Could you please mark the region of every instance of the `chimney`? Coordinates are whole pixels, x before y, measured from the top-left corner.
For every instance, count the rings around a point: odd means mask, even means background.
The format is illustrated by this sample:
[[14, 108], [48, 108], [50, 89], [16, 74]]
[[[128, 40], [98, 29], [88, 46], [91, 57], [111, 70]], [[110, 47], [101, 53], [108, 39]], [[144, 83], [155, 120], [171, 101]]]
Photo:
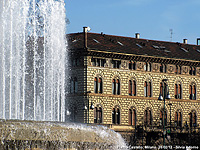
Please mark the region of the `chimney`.
[[139, 33], [135, 33], [135, 38], [139, 39], [140, 38], [140, 34]]
[[84, 48], [87, 48], [87, 27], [83, 27], [84, 39]]
[[183, 39], [183, 43], [186, 44], [187, 44], [187, 39]]
[[200, 38], [197, 38], [197, 45], [200, 45]]

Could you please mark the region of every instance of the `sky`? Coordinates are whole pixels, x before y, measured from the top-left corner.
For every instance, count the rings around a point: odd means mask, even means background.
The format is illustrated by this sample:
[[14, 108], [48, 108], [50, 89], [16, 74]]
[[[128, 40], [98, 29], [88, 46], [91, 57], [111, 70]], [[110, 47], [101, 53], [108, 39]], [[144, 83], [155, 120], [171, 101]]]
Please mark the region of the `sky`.
[[84, 26], [89, 26], [92, 30], [89, 32], [99, 33], [103, 32], [105, 34], [131, 37], [135, 37], [135, 33], [140, 33], [140, 38], [147, 39], [165, 41], [179, 42], [183, 43], [183, 39], [188, 39], [188, 44], [196, 44], [196, 39], [200, 37], [200, 0], [65, 0], [66, 14], [68, 20], [67, 29], [67, 33], [71, 33], [82, 32]]

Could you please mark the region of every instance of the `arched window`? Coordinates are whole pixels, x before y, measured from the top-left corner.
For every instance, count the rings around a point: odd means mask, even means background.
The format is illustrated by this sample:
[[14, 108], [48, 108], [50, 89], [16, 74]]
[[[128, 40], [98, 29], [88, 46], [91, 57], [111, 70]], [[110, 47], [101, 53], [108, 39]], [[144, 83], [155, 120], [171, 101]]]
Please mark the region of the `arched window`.
[[114, 107], [116, 108], [113, 108], [112, 113], [112, 124], [120, 124], [120, 109], [118, 107]]
[[176, 83], [178, 84], [175, 84], [175, 98], [177, 99], [181, 99], [182, 97], [182, 88], [180, 83]]
[[148, 126], [152, 125], [152, 114], [150, 108], [147, 108], [144, 113], [144, 125]]
[[148, 97], [151, 97], [151, 89], [152, 85], [151, 87], [151, 82], [148, 82]]
[[98, 83], [98, 92], [101, 93], [102, 93], [102, 86], [103, 88], [102, 83], [102, 78], [99, 78]]
[[136, 96], [136, 82], [133, 80], [129, 80], [129, 95], [132, 96]]
[[151, 82], [149, 82], [145, 81], [144, 86], [144, 96], [147, 97], [151, 97], [152, 96], [151, 92], [151, 88], [152, 88]]
[[160, 93], [164, 98], [163, 92], [164, 94], [164, 87], [166, 87], [166, 83], [161, 82], [160, 85]]
[[182, 115], [181, 111], [176, 111], [175, 114], [175, 123], [178, 127], [182, 127]]
[[189, 87], [189, 98], [192, 100], [196, 100], [196, 86], [193, 82]]
[[128, 119], [129, 117], [128, 121], [130, 122], [128, 122], [130, 126], [131, 125], [136, 126], [136, 113], [135, 109], [131, 108], [129, 110], [129, 115]]
[[116, 80], [114, 78], [112, 81], [112, 94], [114, 94], [115, 96], [116, 92]]
[[112, 94], [116, 95], [120, 95], [120, 80], [118, 79], [113, 79], [112, 82]]
[[189, 113], [190, 125], [190, 127], [196, 127], [197, 125], [197, 118], [196, 113], [197, 112], [193, 111]]
[[167, 114], [165, 109], [165, 113], [164, 114], [164, 109], [163, 109], [161, 110], [160, 111], [160, 125], [162, 125], [163, 126], [165, 122], [165, 127], [167, 124]]
[[94, 108], [94, 123], [102, 123], [102, 116], [103, 112], [102, 114], [102, 109], [100, 105], [98, 105], [98, 106]]
[[94, 82], [94, 92], [97, 93], [98, 93], [98, 79], [99, 78], [95, 77]]
[[145, 80], [144, 89], [144, 96], [147, 97], [148, 96], [147, 91], [148, 91], [147, 88], [147, 82]]
[[117, 95], [120, 95], [120, 83], [119, 79], [117, 79], [116, 86], [116, 91]]
[[99, 78], [95, 77], [94, 80], [94, 92], [97, 93], [102, 93], [103, 91], [103, 85], [102, 78]]
[[129, 94], [131, 97], [132, 93], [132, 82], [133, 81], [129, 80], [129, 88], [128, 86], [129, 90]]

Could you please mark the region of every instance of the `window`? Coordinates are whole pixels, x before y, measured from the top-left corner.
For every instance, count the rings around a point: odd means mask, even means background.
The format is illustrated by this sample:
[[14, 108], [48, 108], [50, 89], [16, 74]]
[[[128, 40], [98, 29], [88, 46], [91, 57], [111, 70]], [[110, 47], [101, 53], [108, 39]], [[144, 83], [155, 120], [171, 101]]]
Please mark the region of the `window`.
[[136, 113], [135, 109], [131, 108], [129, 110], [129, 114], [128, 119], [129, 117], [128, 121], [129, 125], [137, 126], [136, 125]]
[[166, 87], [166, 83], [161, 82], [160, 85], [160, 93], [162, 96], [163, 97], [164, 97], [163, 92], [164, 94], [164, 87]]
[[165, 73], [167, 72], [167, 68], [165, 64], [161, 64], [160, 67], [160, 72]]
[[181, 66], [177, 65], [176, 66], [175, 73], [177, 74], [181, 74]]
[[165, 109], [165, 113], [164, 114], [164, 109], [160, 110], [160, 125], [163, 126], [165, 122], [165, 127], [167, 124], [167, 114]]
[[112, 124], [120, 124], [120, 111], [119, 107], [115, 107], [114, 109], [113, 107], [112, 114]]
[[144, 113], [144, 125], [148, 126], [152, 125], [152, 114], [150, 108], [147, 108]]
[[197, 112], [193, 111], [189, 113], [190, 125], [190, 127], [196, 127], [197, 125], [197, 118], [196, 113]]
[[97, 93], [102, 93], [103, 91], [102, 92], [103, 88], [103, 87], [102, 83], [103, 85], [102, 78], [99, 78], [95, 77], [94, 82], [94, 92]]
[[92, 66], [103, 67], [104, 67], [106, 62], [105, 59], [97, 58], [93, 58], [91, 59], [92, 63]]
[[71, 114], [66, 114], [66, 117], [69, 115], [69, 116], [70, 117], [65, 119], [70, 119], [70, 121], [74, 121], [72, 122], [76, 121], [77, 109], [77, 107], [75, 106], [71, 106], [71, 108], [69, 112], [66, 111], [66, 113], [67, 113], [71, 112], [69, 113]]
[[116, 92], [116, 80], [114, 78], [112, 81], [112, 94], [114, 94], [115, 96]]
[[132, 96], [136, 96], [136, 81], [132, 80], [129, 80], [129, 95]]
[[175, 125], [179, 127], [182, 127], [182, 113], [180, 111], [176, 111], [178, 112], [175, 112]]
[[196, 73], [196, 68], [194, 67], [190, 67], [189, 75], [190, 74], [191, 75], [195, 75]]
[[121, 61], [119, 60], [112, 60], [112, 68], [120, 68], [121, 66]]
[[102, 111], [102, 108], [99, 104], [98, 106], [94, 108], [94, 123], [102, 123], [102, 113], [103, 115]]
[[151, 97], [152, 96], [151, 91], [151, 82], [149, 82], [145, 81], [144, 88], [144, 96], [147, 97]]
[[144, 67], [144, 71], [151, 71], [151, 64], [147, 62], [145, 62]]
[[112, 94], [116, 95], [120, 95], [120, 80], [118, 79], [113, 79], [112, 82]]
[[74, 79], [74, 93], [77, 93], [78, 91], [78, 82], [76, 76]]
[[71, 77], [70, 86], [70, 93], [77, 93], [78, 91], [78, 82], [76, 77], [72, 78]]
[[182, 97], [182, 93], [181, 95], [182, 91], [181, 93], [182, 89], [181, 84], [177, 83], [176, 85], [175, 83], [175, 98], [177, 99], [181, 99]]
[[136, 63], [131, 61], [129, 61], [129, 69], [134, 70], [136, 69]]
[[193, 82], [189, 87], [189, 99], [194, 100], [196, 100], [196, 86]]

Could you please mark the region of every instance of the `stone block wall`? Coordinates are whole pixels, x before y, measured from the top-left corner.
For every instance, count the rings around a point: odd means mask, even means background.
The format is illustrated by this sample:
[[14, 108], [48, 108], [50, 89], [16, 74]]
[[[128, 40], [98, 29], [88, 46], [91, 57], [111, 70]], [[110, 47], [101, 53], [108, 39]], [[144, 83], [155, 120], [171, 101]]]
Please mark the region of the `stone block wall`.
[[[128, 111], [131, 107], [135, 108], [137, 117], [137, 123], [141, 123], [143, 120], [145, 108], [150, 108], [152, 112], [153, 120], [154, 123], [159, 123], [160, 111], [163, 107], [163, 101], [159, 101], [158, 99], [160, 91], [160, 84], [163, 79], [168, 79], [169, 92], [171, 99], [166, 101], [166, 107], [168, 123], [170, 118], [170, 109], [168, 103], [172, 103], [171, 109], [171, 113], [172, 123], [175, 118], [175, 112], [179, 109], [182, 113], [182, 123], [189, 122], [189, 114], [192, 110], [196, 110], [197, 120], [197, 124], [200, 124], [200, 111], [200, 96], [199, 98], [200, 93], [198, 83], [200, 83], [200, 76], [189, 75], [185, 68], [189, 68], [186, 66], [182, 67], [183, 74], [174, 74], [175, 66], [173, 65], [167, 65], [167, 73], [160, 73], [158, 70], [159, 63], [152, 63], [152, 71], [144, 71], [143, 68], [144, 62], [137, 62], [137, 66], [140, 65], [139, 69], [133, 70], [128, 69], [127, 65], [125, 64], [120, 69], [116, 68], [111, 68], [109, 64], [105, 64], [105, 67], [94, 67], [90, 62], [91, 57], [85, 55], [84, 62], [84, 67], [77, 68], [72, 70], [71, 76], [77, 76], [78, 80], [79, 93], [71, 96], [72, 103], [76, 103], [78, 111], [77, 114], [77, 121], [83, 121], [93, 123], [94, 121], [94, 110], [89, 109], [89, 120], [88, 117], [88, 110], [82, 111], [83, 103], [88, 104], [86, 105], [93, 103], [94, 106], [101, 105], [103, 110], [103, 124], [112, 124], [112, 110], [116, 105], [119, 106], [121, 114], [120, 123], [124, 125], [128, 125]], [[103, 94], [94, 93], [94, 77], [101, 77], [103, 81]], [[112, 79], [117, 77], [120, 81], [120, 95], [112, 95]], [[136, 96], [129, 96], [128, 89], [128, 83], [130, 79], [135, 79], [136, 83]], [[152, 97], [144, 97], [144, 81], [151, 81], [152, 85]], [[193, 82], [196, 84], [197, 100], [189, 100], [189, 85]], [[175, 85], [177, 82], [181, 84], [182, 88], [182, 99], [175, 99]], [[80, 96], [84, 94], [83, 93], [87, 94], [84, 96]], [[106, 63], [110, 61], [106, 59]], [[124, 63], [127, 62], [129, 61], [124, 60]], [[84, 116], [85, 119], [80, 119]]]

